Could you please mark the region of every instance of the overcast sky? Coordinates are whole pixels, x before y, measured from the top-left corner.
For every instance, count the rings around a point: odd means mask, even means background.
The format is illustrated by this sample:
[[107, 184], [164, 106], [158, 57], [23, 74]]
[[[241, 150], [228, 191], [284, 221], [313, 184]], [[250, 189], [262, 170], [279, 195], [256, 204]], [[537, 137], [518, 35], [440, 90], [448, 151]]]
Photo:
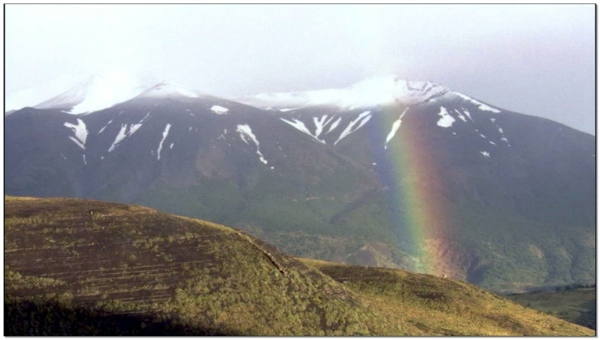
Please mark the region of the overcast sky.
[[219, 96], [234, 97], [252, 93], [344, 87], [368, 77], [393, 73], [405, 79], [432, 81], [504, 109], [549, 118], [593, 134], [595, 123], [595, 5], [443, 5], [439, 4], [421, 5], [162, 5], [70, 5], [5, 5], [5, 77], [7, 93], [64, 75], [79, 72], [89, 73], [123, 70], [174, 82]]

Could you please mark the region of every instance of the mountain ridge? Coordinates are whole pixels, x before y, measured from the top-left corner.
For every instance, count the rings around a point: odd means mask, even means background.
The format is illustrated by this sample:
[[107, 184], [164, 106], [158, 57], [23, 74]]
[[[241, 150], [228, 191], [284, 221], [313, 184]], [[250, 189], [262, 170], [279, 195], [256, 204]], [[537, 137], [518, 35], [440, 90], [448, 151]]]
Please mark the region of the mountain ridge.
[[[474, 100], [469, 97], [429, 81], [409, 81], [393, 75], [369, 77], [344, 88], [312, 90], [301, 92], [291, 92], [263, 93], [228, 99], [261, 108], [274, 108], [285, 111], [284, 106], [298, 106], [294, 109], [310, 106], [336, 106], [342, 109], [350, 109], [388, 105], [396, 102], [408, 105], [413, 105], [426, 102], [449, 93], [461, 96], [465, 100]], [[79, 114], [102, 110], [127, 101], [141, 95], [150, 95], [160, 88], [179, 89], [179, 93], [185, 96], [196, 97], [204, 93], [166, 80], [155, 83], [143, 82], [131, 74], [124, 72], [107, 72], [94, 75], [89, 75], [73, 81], [78, 83], [60, 94], [49, 97], [36, 104], [28, 103], [32, 107], [40, 109], [62, 109], [74, 114]], [[27, 105], [10, 104], [8, 111], [21, 109]], [[7, 102], [18, 102], [26, 100], [10, 100], [13, 94], [9, 94]], [[495, 110], [484, 104], [480, 103], [484, 107]], [[15, 96], [19, 95], [18, 90]], [[21, 92], [26, 92], [24, 88]]]
[[[462, 94], [443, 92], [433, 100], [423, 95], [415, 105], [395, 101], [386, 105], [348, 108], [317, 105], [283, 111], [262, 109], [212, 96], [139, 97], [86, 115], [74, 115], [58, 110], [28, 108], [15, 112], [6, 118], [6, 191], [16, 195], [84, 197], [148, 205], [173, 213], [211, 220], [255, 232], [293, 255], [347, 261], [356, 264], [380, 264], [415, 270], [444, 272], [488, 288], [507, 290], [554, 284], [586, 283], [593, 279], [591, 271], [595, 246], [588, 241], [595, 237], [594, 190], [590, 184], [595, 177], [595, 152], [593, 137], [550, 121], [497, 109]], [[427, 92], [429, 82], [413, 88]]]

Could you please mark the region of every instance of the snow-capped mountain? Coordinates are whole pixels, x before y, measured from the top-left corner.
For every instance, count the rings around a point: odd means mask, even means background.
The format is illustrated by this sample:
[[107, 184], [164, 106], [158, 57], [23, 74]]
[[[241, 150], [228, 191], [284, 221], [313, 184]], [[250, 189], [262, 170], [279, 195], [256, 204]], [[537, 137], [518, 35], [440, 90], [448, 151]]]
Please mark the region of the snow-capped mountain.
[[141, 77], [125, 72], [105, 72], [92, 75], [82, 74], [66, 75], [38, 85], [34, 87], [8, 93], [6, 97], [6, 111], [18, 110], [26, 106], [42, 109], [59, 109], [74, 114], [79, 114], [101, 110], [130, 99], [149, 89], [153, 84], [152, 80], [145, 80]]
[[[267, 109], [278, 109], [285, 112], [291, 110], [315, 106], [326, 106], [337, 107], [341, 109], [349, 109], [383, 106], [396, 103], [406, 105], [415, 105], [437, 100], [441, 97], [447, 97], [460, 96], [465, 99], [472, 100], [460, 93], [451, 91], [447, 88], [428, 81], [410, 81], [394, 76], [383, 76], [366, 79], [343, 89], [327, 89], [301, 92], [281, 93], [263, 93], [237, 98], [240, 102]], [[489, 110], [497, 110], [490, 107]]]
[[[369, 79], [343, 89], [319, 90], [290, 94], [257, 95], [234, 101], [209, 95], [168, 82], [149, 85], [144, 90], [118, 94], [96, 106], [85, 103], [98, 85], [80, 85], [91, 92], [76, 90], [40, 105], [19, 110], [5, 118], [5, 193], [15, 195], [84, 197], [149, 205], [165, 211], [212, 220], [251, 231], [295, 255], [316, 257], [359, 264], [396, 266], [424, 271], [443, 271], [462, 279], [496, 289], [510, 289], [517, 278], [523, 286], [549, 285], [593, 280], [595, 222], [595, 152], [594, 137], [551, 121], [510, 112], [430, 82], [400, 80], [394, 76]], [[423, 254], [446, 260], [426, 269]], [[74, 107], [71, 112], [84, 112], [83, 108], [102, 107], [80, 116], [64, 112], [68, 103]], [[413, 240], [417, 232], [424, 240]]]
[[191, 98], [198, 98], [201, 94], [199, 91], [187, 88], [181, 85], [171, 82], [164, 81], [160, 83], [155, 85], [143, 92], [136, 97], [140, 98], [144, 97], [159, 98], [186, 97]]

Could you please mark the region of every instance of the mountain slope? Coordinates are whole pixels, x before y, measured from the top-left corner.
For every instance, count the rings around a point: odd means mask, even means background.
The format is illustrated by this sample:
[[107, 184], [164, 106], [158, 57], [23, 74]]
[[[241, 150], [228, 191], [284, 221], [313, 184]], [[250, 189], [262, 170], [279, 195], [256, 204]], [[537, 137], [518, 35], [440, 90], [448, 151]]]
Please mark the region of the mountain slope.
[[406, 322], [428, 333], [432, 325], [424, 320], [435, 320], [435, 328], [444, 335], [477, 335], [492, 334], [496, 336], [509, 335], [510, 332], [505, 333], [507, 328], [525, 335], [535, 335], [542, 331], [560, 332], [557, 324], [547, 319], [547, 315], [521, 307], [517, 308], [502, 297], [462, 282], [387, 268], [349, 266], [325, 261], [302, 259], [308, 266], [316, 268], [352, 290], [361, 294], [373, 305], [379, 306], [388, 313], [395, 315], [404, 315]]
[[[8, 197], [6, 201], [6, 247], [7, 295], [18, 301], [23, 298], [55, 302], [62, 306], [82, 306], [101, 315], [105, 313], [127, 316], [146, 316], [148, 323], [169, 321], [185, 331], [203, 330], [209, 333], [270, 335], [297, 334], [364, 334], [376, 331], [358, 320], [369, 318], [369, 314], [361, 311], [358, 297], [319, 272], [308, 268], [270, 246], [232, 229], [210, 223], [163, 214], [148, 208], [112, 204], [87, 200], [14, 198]], [[327, 308], [341, 312], [340, 323], [331, 324]], [[359, 314], [353, 317], [349, 311]]]
[[[5, 197], [5, 282], [5, 324], [8, 335], [159, 335], [191, 334], [254, 335], [446, 335], [450, 334], [505, 335], [592, 335], [593, 331], [524, 308], [467, 284], [428, 276], [390, 270], [382, 271], [396, 277], [396, 284], [428, 288], [430, 293], [453, 298], [441, 300], [415, 292], [409, 309], [423, 315], [435, 315], [458, 321], [452, 324], [425, 317], [416, 323], [411, 317], [396, 313], [408, 300], [389, 300], [389, 292], [367, 292], [352, 282], [347, 285], [340, 283], [320, 271], [280, 252], [276, 248], [233, 229], [207, 222], [169, 215], [144, 207], [74, 199], [48, 199]], [[354, 279], [377, 278], [370, 287], [389, 286], [388, 278], [373, 276], [373, 269], [342, 267], [359, 273]], [[466, 326], [452, 315], [457, 308], [481, 312], [478, 318], [470, 316]]]
[[[76, 114], [101, 110], [130, 99], [148, 89], [151, 83], [129, 73], [121, 71], [112, 71], [95, 74], [75, 74], [65, 75], [44, 83], [37, 84], [34, 88], [27, 88], [8, 93], [6, 97], [6, 107], [7, 111], [18, 110], [28, 106], [40, 109], [57, 109]], [[56, 90], [65, 92], [56, 94]]]
[[595, 282], [595, 150], [594, 137], [547, 120], [505, 111], [433, 83], [404, 81], [391, 76], [366, 81], [344, 89], [247, 97], [246, 103], [261, 98], [263, 109], [201, 93], [163, 82], [140, 95], [103, 110], [75, 116], [57, 109], [22, 109], [6, 117], [6, 193], [18, 195], [83, 197], [146, 205], [166, 211], [234, 226], [277, 245], [293, 255], [365, 265], [395, 267], [439, 275], [447, 275], [499, 291], [516, 291], [542, 286]]
[[506, 296], [510, 300], [533, 309], [541, 311], [558, 317], [567, 321], [588, 327], [595, 330], [597, 321], [597, 294], [596, 287], [557, 287], [553, 290], [538, 292], [533, 292], [518, 294], [514, 294]]

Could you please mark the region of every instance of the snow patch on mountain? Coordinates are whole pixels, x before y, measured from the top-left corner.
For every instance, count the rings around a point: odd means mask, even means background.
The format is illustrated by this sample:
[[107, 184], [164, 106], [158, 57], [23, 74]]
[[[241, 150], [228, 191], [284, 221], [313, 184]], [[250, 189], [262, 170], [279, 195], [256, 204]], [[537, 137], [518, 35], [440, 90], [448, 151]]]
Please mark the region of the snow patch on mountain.
[[112, 123], [113, 119], [111, 119], [104, 127], [99, 130], [98, 134], [101, 134], [106, 128], [107, 127]]
[[161, 152], [163, 145], [163, 143], [168, 135], [169, 131], [171, 127], [171, 124], [167, 123], [164, 130], [162, 134], [162, 138], [159, 144], [157, 151], [157, 158], [158, 162], [160, 160]]
[[141, 123], [136, 123], [138, 124], [132, 124], [130, 127], [130, 129], [128, 135], [131, 135], [137, 131], [142, 125]]
[[253, 141], [256, 146], [257, 150], [256, 152], [259, 156], [260, 161], [265, 164], [268, 164], [267, 160], [265, 159], [263, 155], [260, 151], [259, 142], [248, 124], [238, 124], [237, 126], [237, 130], [236, 130], [240, 135], [241, 139], [247, 144], [249, 145], [248, 139], [249, 140]]
[[471, 117], [470, 113], [467, 109], [463, 108], [463, 112], [473, 123], [474, 121], [472, 117]]
[[[312, 117], [312, 122], [314, 125], [314, 131], [311, 131], [310, 122], [308, 125], [304, 122], [297, 118], [286, 118], [280, 117], [280, 120], [292, 126], [301, 132], [309, 136], [316, 141], [323, 144], [327, 144], [327, 142], [320, 136], [328, 134], [337, 128], [340, 124], [342, 120], [342, 117], [338, 117], [332, 124], [332, 122], [336, 117], [336, 115], [325, 115], [319, 116]], [[341, 140], [360, 128], [370, 120], [371, 116], [371, 111], [366, 111], [361, 113], [358, 117], [350, 121], [350, 122], [338, 137], [338, 138], [334, 144], [335, 145]]]
[[319, 133], [318, 135], [317, 133], [313, 134], [306, 126], [303, 122], [297, 119], [294, 119], [291, 121], [280, 117], [280, 120], [292, 126], [301, 132], [308, 135], [317, 141], [321, 143], [326, 144], [326, 142], [325, 141], [318, 138]]
[[387, 149], [387, 145], [389, 142], [395, 135], [401, 124], [403, 116], [405, 115], [409, 108], [408, 107], [404, 109], [404, 110], [400, 115], [398, 119], [392, 124], [392, 128], [388, 134], [385, 142], [384, 149]]
[[339, 125], [341, 121], [341, 117], [337, 119], [329, 128], [327, 132], [328, 133], [329, 133], [333, 130], [338, 126], [339, 126]]
[[[357, 118], [351, 121], [338, 138], [334, 143], [334, 145], [335, 145], [344, 138], [359, 129], [370, 120], [371, 116], [370, 111], [366, 111], [362, 113], [357, 117]], [[355, 129], [354, 127], [358, 122], [358, 125]]]
[[313, 117], [313, 121], [316, 127], [315, 136], [318, 137], [322, 133], [323, 129], [334, 117], [335, 116], [333, 116], [327, 120], [328, 115], [325, 115], [320, 117], [320, 119], [316, 117]]
[[214, 105], [209, 109], [216, 114], [226, 114], [229, 110], [229, 109], [218, 105]]
[[150, 112], [149, 112], [138, 122], [139, 123], [127, 125], [129, 124], [122, 124], [119, 133], [118, 133], [108, 151], [109, 153], [113, 151], [119, 143], [125, 139], [125, 138], [130, 136], [134, 134], [143, 124], [146, 119], [148, 119]]
[[455, 94], [464, 99], [476, 105], [478, 105], [479, 110], [484, 111], [490, 111], [496, 113], [500, 113], [501, 111], [497, 109], [483, 103], [470, 97], [458, 92], [454, 92]]
[[115, 139], [110, 147], [108, 151], [109, 153], [113, 151], [115, 148], [127, 135], [126, 133], [128, 125], [126, 124], [122, 124], [119, 132], [115, 138]]
[[142, 125], [145, 120], [149, 117], [150, 113], [149, 111], [138, 123], [134, 124], [131, 125], [128, 135], [131, 135], [137, 131]]
[[446, 128], [451, 127], [455, 120], [448, 112], [446, 108], [442, 106], [440, 106], [440, 113], [438, 114], [441, 118], [437, 121], [437, 125], [441, 127]]
[[508, 140], [505, 136], [504, 134], [504, 130], [496, 124], [495, 124], [498, 129], [499, 132], [501, 136], [500, 140], [504, 142], [510, 147], [510, 144]]
[[69, 136], [70, 139], [81, 148], [85, 150], [85, 145], [88, 135], [88, 131], [85, 124], [81, 119], [77, 119], [77, 125], [67, 122], [64, 123], [64, 126], [72, 130], [75, 136]]
[[464, 117], [460, 111], [455, 109], [454, 112], [459, 116], [457, 117], [463, 121], [463, 122], [467, 122], [466, 118]]

